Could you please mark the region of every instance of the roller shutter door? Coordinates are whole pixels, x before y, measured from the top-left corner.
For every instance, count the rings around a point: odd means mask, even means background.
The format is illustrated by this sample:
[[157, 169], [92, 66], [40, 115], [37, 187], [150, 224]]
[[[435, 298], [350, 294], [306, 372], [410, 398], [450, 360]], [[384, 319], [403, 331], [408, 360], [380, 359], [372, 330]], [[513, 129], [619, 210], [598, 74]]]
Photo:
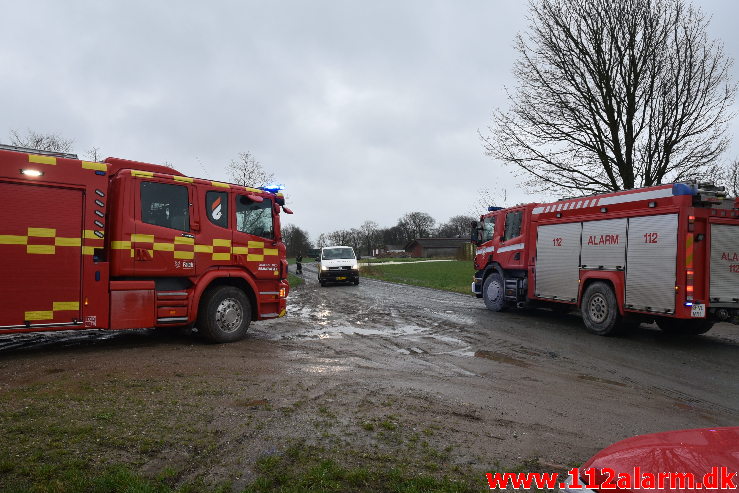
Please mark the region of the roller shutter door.
[[537, 297], [571, 301], [576, 301], [578, 289], [581, 223], [573, 223], [539, 226], [537, 233], [536, 288], [535, 293]]
[[711, 244], [710, 273], [710, 297], [712, 302], [730, 303], [739, 301], [739, 226], [722, 224], [710, 224]]
[[677, 214], [660, 215], [630, 218], [628, 222], [628, 236], [625, 303], [626, 307], [640, 310], [667, 313], [673, 313], [675, 308], [675, 291], [677, 240]]
[[597, 269], [614, 270], [623, 269], [625, 265], [626, 244], [627, 240], [626, 236], [627, 219], [615, 219], [583, 222], [581, 264], [583, 269]]

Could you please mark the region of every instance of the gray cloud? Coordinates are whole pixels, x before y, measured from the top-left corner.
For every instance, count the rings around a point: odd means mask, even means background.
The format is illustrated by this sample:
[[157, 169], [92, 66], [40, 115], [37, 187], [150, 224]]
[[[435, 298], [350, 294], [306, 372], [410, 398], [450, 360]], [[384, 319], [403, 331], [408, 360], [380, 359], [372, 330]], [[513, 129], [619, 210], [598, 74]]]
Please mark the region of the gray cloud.
[[[518, 189], [512, 170], [485, 157], [476, 131], [487, 125], [492, 109], [505, 104], [505, 85], [512, 86], [513, 36], [525, 27], [526, 5], [522, 2], [479, 0], [464, 2], [392, 1], [164, 2], [47, 1], [11, 2], [3, 8], [6, 21], [0, 36], [0, 92], [3, 96], [0, 138], [12, 128], [56, 132], [73, 139], [80, 154], [95, 144], [107, 155], [154, 162], [169, 161], [186, 174], [225, 179], [225, 164], [241, 151], [249, 150], [285, 183], [295, 214], [286, 220], [306, 228], [313, 234], [357, 226], [367, 218], [389, 227], [405, 212], [421, 209], [441, 221], [469, 210], [479, 187], [507, 188], [513, 201], [535, 200]], [[727, 53], [736, 58], [739, 48], [732, 23], [739, 7], [734, 1], [705, 0], [701, 6], [714, 16], [711, 34], [725, 41]]]

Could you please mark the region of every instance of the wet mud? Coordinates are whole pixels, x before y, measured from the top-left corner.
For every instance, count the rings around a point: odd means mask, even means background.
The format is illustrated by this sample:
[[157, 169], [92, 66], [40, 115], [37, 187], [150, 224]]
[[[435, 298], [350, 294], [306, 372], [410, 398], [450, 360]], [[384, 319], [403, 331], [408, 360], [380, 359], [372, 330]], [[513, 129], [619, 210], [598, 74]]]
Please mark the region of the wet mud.
[[[247, 438], [259, 442], [244, 454], [258, 455], [297, 435], [320, 444], [315, 422], [321, 419], [333, 434], [350, 433], [356, 447], [368, 446], [374, 438], [363, 435], [359, 425], [391, 416], [407, 430], [433, 430], [432, 445], [453, 447], [450, 463], [482, 466], [496, 462], [512, 466], [532, 456], [553, 464], [578, 463], [610, 443], [638, 434], [677, 429], [737, 425], [739, 417], [739, 329], [722, 323], [700, 338], [673, 338], [646, 324], [623, 337], [609, 338], [588, 335], [577, 316], [556, 314], [546, 310], [524, 310], [496, 313], [486, 310], [482, 301], [471, 296], [363, 279], [359, 285], [318, 286], [314, 265], [304, 266], [305, 284], [290, 292], [287, 318], [254, 323], [246, 340], [227, 345], [210, 345], [193, 338], [146, 330], [126, 332], [73, 332], [0, 336], [0, 372], [5, 375], [0, 390], [28, 382], [53, 380], [59, 372], [76, 372], [91, 379], [103, 366], [108, 374], [122, 372], [163, 380], [177, 372], [226, 385], [248, 386], [241, 397], [224, 399], [224, 407], [236, 411], [216, 416], [211, 425], [223, 430], [222, 449], [231, 458]], [[238, 435], [232, 431], [240, 412], [267, 413], [286, 408], [301, 410], [270, 417], [264, 431]]]

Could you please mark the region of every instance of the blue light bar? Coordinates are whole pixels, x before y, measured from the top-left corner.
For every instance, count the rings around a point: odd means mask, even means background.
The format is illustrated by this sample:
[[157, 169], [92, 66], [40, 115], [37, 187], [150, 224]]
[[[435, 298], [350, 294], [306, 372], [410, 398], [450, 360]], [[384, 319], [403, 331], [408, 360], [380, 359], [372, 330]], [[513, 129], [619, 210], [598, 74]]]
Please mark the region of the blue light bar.
[[496, 211], [504, 209], [504, 207], [489, 206], [487, 210], [491, 212], [494, 211]]
[[681, 183], [673, 184], [672, 190], [672, 194], [676, 196], [679, 195], [696, 195], [697, 191], [695, 187], [689, 184]]
[[284, 185], [266, 185], [268, 186], [257, 187], [258, 189], [266, 191], [275, 194], [284, 189]]

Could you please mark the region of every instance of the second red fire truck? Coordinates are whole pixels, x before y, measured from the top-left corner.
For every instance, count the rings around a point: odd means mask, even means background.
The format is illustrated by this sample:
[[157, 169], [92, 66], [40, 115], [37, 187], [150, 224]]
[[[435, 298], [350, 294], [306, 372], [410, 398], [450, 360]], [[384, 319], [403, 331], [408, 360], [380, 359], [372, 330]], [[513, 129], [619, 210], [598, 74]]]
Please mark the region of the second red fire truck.
[[535, 203], [506, 208], [492, 207], [473, 228], [473, 241], [476, 245], [475, 274], [472, 289], [492, 311], [500, 311], [510, 307], [536, 305], [564, 311], [579, 307], [587, 330], [600, 335], [612, 335], [631, 323], [655, 321], [662, 330], [695, 334], [707, 332], [716, 321], [739, 323], [739, 199], [726, 197], [722, 189], [706, 183], [678, 183], [539, 204]]
[[168, 167], [114, 158], [99, 162], [86, 162], [72, 155], [1, 146], [0, 155], [0, 333], [80, 329], [116, 329], [195, 326], [211, 342], [229, 342], [243, 338], [251, 321], [284, 316], [289, 286], [285, 250], [280, 231], [280, 211], [288, 212], [282, 194], [274, 190], [259, 189], [188, 177]]

